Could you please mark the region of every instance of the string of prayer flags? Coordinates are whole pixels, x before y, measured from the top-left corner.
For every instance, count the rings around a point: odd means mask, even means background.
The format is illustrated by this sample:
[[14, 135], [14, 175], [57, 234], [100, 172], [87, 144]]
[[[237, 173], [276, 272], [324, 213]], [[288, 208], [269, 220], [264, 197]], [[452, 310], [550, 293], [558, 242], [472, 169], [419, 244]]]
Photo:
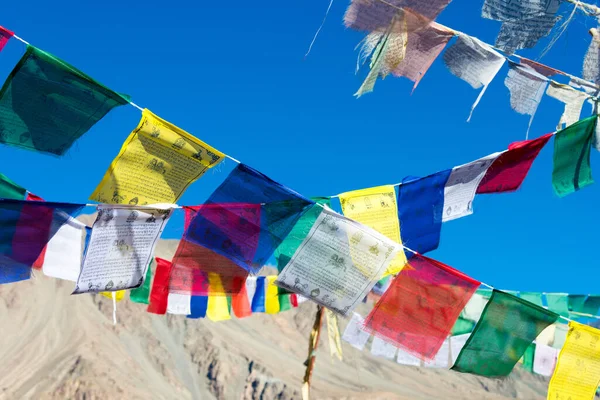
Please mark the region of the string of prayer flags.
[[[375, 230], [393, 241], [402, 245], [400, 234], [400, 229], [395, 189], [393, 185], [382, 186], [343, 193], [339, 195], [341, 207], [344, 215]], [[397, 256], [390, 264], [383, 276], [396, 274], [403, 268], [407, 260], [404, 252], [398, 252]]]
[[335, 356], [341, 361], [343, 360], [343, 356], [339, 329], [337, 315], [331, 311], [325, 308], [327, 326], [328, 338], [330, 353], [331, 357]]
[[14, 32], [11, 31], [1, 26], [0, 27], [0, 51], [1, 51], [10, 39], [14, 36]]
[[76, 282], [80, 273], [82, 262], [82, 255], [85, 247], [86, 225], [74, 218], [68, 218], [65, 222], [56, 232], [48, 242], [34, 263], [32, 268], [42, 269], [44, 275], [55, 278]]
[[361, 351], [363, 350], [370, 336], [369, 333], [362, 329], [364, 323], [364, 319], [357, 313], [353, 313], [351, 318], [341, 338], [348, 343], [353, 347]]
[[396, 356], [397, 347], [393, 344], [385, 341], [374, 335], [371, 345], [371, 353], [373, 356], [387, 358], [385, 359], [393, 360]]
[[138, 209], [101, 206], [98, 210], [97, 218], [93, 225], [81, 272], [78, 278], [74, 294], [90, 292], [115, 291], [138, 287], [142, 285], [158, 239], [171, 215], [171, 209], [142, 208]]
[[411, 268], [403, 269], [366, 318], [365, 329], [392, 342], [397, 346], [425, 360], [431, 360], [436, 354], [451, 331], [462, 310], [476, 290], [480, 283], [456, 270], [437, 261], [421, 255], [415, 255], [410, 262]]
[[584, 103], [590, 96], [585, 93], [572, 88], [571, 86], [562, 84], [552, 81], [550, 81], [546, 93], [547, 95], [556, 99], [564, 103], [565, 107], [564, 111], [559, 121], [557, 129], [567, 127], [579, 121], [582, 108]]
[[600, 383], [600, 348], [598, 344], [600, 340], [600, 331], [594, 328], [574, 322], [569, 322], [569, 328], [566, 341], [559, 354], [556, 368], [549, 383], [548, 394], [548, 399], [594, 399], [598, 387]]
[[554, 141], [554, 148], [552, 182], [554, 189], [558, 196], [563, 197], [593, 183], [591, 172], [590, 159], [591, 145], [597, 121], [597, 116], [592, 116], [575, 123], [556, 133]]
[[520, 114], [529, 115], [530, 117], [527, 130], [527, 137], [535, 114], [548, 85], [548, 79], [531, 68], [520, 65], [509, 60], [508, 62], [509, 70], [506, 78], [504, 82], [510, 93], [510, 103], [513, 110]]
[[153, 281], [149, 299], [149, 304], [146, 312], [157, 314], [165, 314], [167, 310], [169, 289], [169, 278], [172, 266], [172, 262], [156, 257], [156, 268]]
[[377, 231], [336, 213], [328, 208], [324, 208], [309, 233], [288, 264], [279, 275], [276, 284], [281, 287], [309, 298], [313, 301], [343, 316], [348, 316], [367, 294], [381, 277], [402, 247]]
[[447, 181], [444, 188], [444, 202], [443, 206], [444, 212], [442, 218], [443, 223], [444, 222], [473, 214], [473, 203], [477, 189], [490, 167], [503, 152], [497, 152], [464, 165], [458, 166], [453, 168]]
[[387, 30], [395, 17], [406, 9], [413, 13], [418, 14], [427, 22], [433, 21], [442, 10], [449, 4], [451, 0], [433, 0], [425, 2], [410, 0], [389, 0], [385, 1], [359, 0], [352, 0], [344, 16], [344, 22], [346, 27], [361, 31], [376, 32], [374, 31], [382, 32]]
[[144, 108], [139, 124], [129, 135], [116, 158], [114, 159], [102, 180], [90, 198], [101, 203], [141, 205], [164, 203], [174, 203], [178, 200], [189, 185], [205, 174], [208, 170], [221, 162], [225, 155], [185, 131], [155, 115], [150, 111]]
[[[173, 265], [169, 285], [169, 292], [183, 294], [200, 296], [217, 295], [231, 295], [239, 293], [244, 286], [248, 275], [248, 271], [240, 267], [230, 259], [207, 248], [187, 240], [183, 237], [180, 241], [172, 261]], [[190, 222], [194, 219], [201, 208], [205, 208], [204, 213], [215, 225], [224, 230], [228, 229], [227, 224], [235, 225], [240, 219], [230, 222], [231, 218], [227, 214], [223, 217], [219, 214], [222, 210], [221, 206], [204, 205], [193, 207], [184, 207], [185, 215], [184, 229], [188, 229]], [[253, 205], [239, 205], [237, 214], [247, 215], [257, 226], [260, 220], [260, 213], [252, 213], [258, 208]], [[210, 286], [209, 274], [217, 274], [220, 279], [219, 288], [222, 288], [223, 292], [217, 293], [215, 288]], [[251, 239], [254, 240], [253, 248], [258, 242], [258, 234]], [[233, 205], [228, 208], [233, 209]]]
[[266, 263], [275, 250], [290, 232], [298, 220], [313, 202], [251, 168], [243, 164], [239, 164], [208, 199], [204, 206], [200, 208], [184, 234], [184, 240], [198, 244], [229, 258], [241, 267], [252, 273], [258, 272]]
[[508, 146], [508, 150], [502, 153], [492, 164], [487, 170], [483, 178], [477, 188], [476, 194], [510, 192], [515, 191], [520, 188], [532, 165], [539, 153], [553, 135], [548, 133], [538, 138], [531, 140], [513, 142]]
[[[398, 188], [398, 210], [403, 244], [407, 247], [422, 254], [436, 249], [439, 245], [444, 206], [444, 189], [452, 170], [445, 170], [423, 178], [411, 179], [405, 179]], [[406, 258], [412, 257], [412, 253], [405, 249]]]
[[506, 60], [504, 56], [494, 50], [488, 45], [475, 38], [463, 34], [459, 34], [456, 42], [447, 49], [444, 54], [444, 61], [451, 73], [468, 83], [475, 89], [482, 88], [474, 104], [473, 103], [468, 120], [469, 122], [473, 112], [486, 90], [488, 86], [499, 71]]
[[149, 264], [146, 273], [142, 286], [135, 288], [130, 291], [130, 299], [132, 302], [144, 304], [149, 304], [149, 300], [151, 287], [152, 271], [151, 264]]
[[29, 279], [32, 267], [41, 254], [48, 243], [52, 239], [62, 226], [68, 222], [70, 218], [79, 212], [83, 206], [76, 204], [45, 202], [33, 202], [5, 199], [0, 201], [0, 284]]
[[0, 198], [3, 199], [24, 200], [26, 193], [26, 189], [17, 184], [13, 181], [4, 175], [0, 173]]
[[547, 376], [551, 376], [555, 368], [558, 354], [558, 349], [553, 348], [549, 346], [542, 344], [536, 344], [535, 351], [533, 363], [533, 372], [540, 375]]
[[423, 366], [427, 368], [440, 368], [446, 369], [450, 367], [450, 343], [448, 338], [445, 338], [441, 345], [439, 349], [435, 354], [435, 356], [431, 359], [424, 361]]
[[491, 377], [508, 376], [527, 348], [546, 327], [556, 322], [558, 315], [541, 307], [534, 305], [505, 292], [494, 290], [490, 299], [484, 310], [483, 314], [459, 355], [452, 369], [461, 372]]
[[569, 310], [579, 313], [584, 314], [595, 316], [600, 313], [600, 296], [596, 295], [569, 295]]
[[275, 257], [277, 264], [278, 271], [281, 272], [288, 263], [300, 245], [306, 237], [323, 209], [323, 206], [330, 207], [331, 203], [330, 198], [320, 197], [311, 198], [316, 204], [312, 206], [300, 217], [287, 236], [275, 250]]
[[421, 360], [417, 357], [401, 349], [397, 349], [397, 353], [396, 362], [399, 364], [419, 367], [421, 364]]
[[84, 134], [113, 108], [128, 103], [128, 99], [102, 85], [72, 66], [48, 53], [29, 45], [25, 53], [7, 79], [0, 91], [0, 143], [51, 154], [62, 155]]

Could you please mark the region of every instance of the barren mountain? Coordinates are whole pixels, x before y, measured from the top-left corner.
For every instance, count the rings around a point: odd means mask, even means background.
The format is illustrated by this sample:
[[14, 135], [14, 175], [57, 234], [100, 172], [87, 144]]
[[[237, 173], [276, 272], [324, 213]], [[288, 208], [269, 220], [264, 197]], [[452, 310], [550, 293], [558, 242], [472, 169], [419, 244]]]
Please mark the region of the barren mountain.
[[[127, 299], [118, 303], [116, 327], [112, 323], [112, 301], [99, 295], [71, 295], [73, 283], [47, 278], [38, 272], [28, 281], [0, 286], [0, 316], [2, 323], [0, 351], [0, 399], [150, 399], [298, 399], [307, 356], [308, 338], [316, 310], [316, 305], [306, 302], [298, 308], [275, 315], [255, 314], [247, 319], [216, 322], [189, 319], [181, 316], [162, 316], [146, 313], [144, 305], [132, 303]], [[449, 371], [404, 366], [371, 356], [367, 349], [361, 353], [343, 342], [344, 362], [330, 358], [325, 334], [318, 350], [313, 380], [312, 398], [320, 399], [545, 399], [548, 379], [516, 369], [506, 380], [494, 380]], [[171, 259], [177, 242], [164, 240], [159, 243], [156, 255]], [[361, 305], [364, 315], [371, 305]], [[341, 330], [347, 324], [341, 320]]]

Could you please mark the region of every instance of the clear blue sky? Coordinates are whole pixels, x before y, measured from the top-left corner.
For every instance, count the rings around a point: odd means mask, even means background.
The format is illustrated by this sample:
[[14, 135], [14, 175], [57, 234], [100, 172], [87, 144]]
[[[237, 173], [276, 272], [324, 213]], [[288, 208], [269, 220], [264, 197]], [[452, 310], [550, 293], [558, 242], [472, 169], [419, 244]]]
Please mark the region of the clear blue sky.
[[[96, 2], [31, 0], [3, 4], [0, 23], [31, 43], [66, 60], [113, 89], [131, 95], [136, 102], [254, 168], [308, 196], [332, 195], [349, 190], [399, 182], [405, 175], [421, 176], [461, 164], [505, 148], [512, 141], [524, 139], [528, 118], [510, 110], [508, 92], [503, 84], [506, 66], [490, 86], [469, 124], [465, 121], [477, 92], [447, 71], [439, 58], [411, 97], [412, 82], [394, 77], [378, 82], [373, 93], [356, 100], [352, 95], [363, 81], [366, 71], [355, 76], [356, 46], [364, 34], [345, 29], [341, 19], [348, 2], [336, 0], [309, 58], [302, 59], [327, 7], [328, 0], [309, 1], [211, 2], [137, 0]], [[560, 200], [553, 192], [551, 182], [553, 141], [539, 155], [521, 190], [517, 193], [476, 196], [473, 215], [443, 224], [441, 247], [430, 255], [470, 275], [500, 288], [528, 291], [596, 293], [598, 225], [595, 212], [600, 193], [599, 183]], [[64, 158], [57, 158], [10, 147], [0, 147], [1, 171], [36, 194], [54, 201], [85, 202], [141, 116], [137, 109], [127, 106], [114, 110], [79, 141]], [[590, 17], [578, 17], [542, 62], [578, 76], [589, 39], [587, 30], [595, 24]], [[455, 0], [439, 17], [440, 22], [493, 43], [500, 23], [480, 18], [482, 1]], [[179, 204], [200, 204], [234, 166], [228, 161], [190, 187]], [[544, 96], [531, 130], [532, 138], [554, 130], [561, 113], [562, 103]], [[0, 76], [4, 79], [25, 50], [23, 45], [13, 39], [0, 55]], [[181, 234], [181, 219], [173, 220], [168, 234]], [[531, 51], [520, 52], [535, 58], [547, 43], [546, 39]], [[585, 105], [583, 116], [589, 115], [592, 107]], [[594, 150], [591, 164], [597, 164], [598, 155]], [[563, 5], [562, 12], [570, 12], [571, 6]]]

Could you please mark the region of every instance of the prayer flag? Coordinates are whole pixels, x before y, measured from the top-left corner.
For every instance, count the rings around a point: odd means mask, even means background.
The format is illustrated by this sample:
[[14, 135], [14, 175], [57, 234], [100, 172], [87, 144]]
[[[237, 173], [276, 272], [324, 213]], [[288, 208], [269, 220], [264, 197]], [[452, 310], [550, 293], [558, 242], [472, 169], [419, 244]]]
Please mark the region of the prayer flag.
[[550, 376], [553, 374], [556, 364], [558, 353], [558, 349], [553, 348], [549, 346], [542, 344], [537, 344], [535, 347], [535, 351], [533, 363], [533, 372], [545, 376]]
[[553, 340], [552, 345], [555, 348], [561, 348], [564, 346], [569, 328], [568, 325], [562, 324], [557, 324], [555, 329], [554, 332], [554, 336]]
[[184, 315], [186, 316], [191, 314], [191, 296], [173, 293], [168, 294], [167, 308], [167, 312], [171, 314], [180, 315]]
[[4, 175], [0, 173], [0, 198], [4, 199], [23, 200], [25, 199], [26, 189], [25, 189], [14, 182]]
[[149, 299], [151, 287], [151, 283], [152, 271], [151, 264], [149, 264], [147, 270], [143, 285], [130, 291], [130, 300], [136, 303], [149, 304]]
[[142, 286], [146, 271], [151, 261], [156, 243], [171, 215], [171, 209], [160, 209], [148, 208], [138, 209], [114, 206], [99, 206], [97, 217], [94, 223], [80, 273], [73, 294], [79, 294], [88, 292], [115, 291]]
[[84, 134], [113, 108], [128, 103], [126, 98], [102, 85], [72, 66], [48, 53], [29, 45], [25, 53], [11, 73], [0, 91], [0, 143], [51, 154], [64, 155], [74, 142]]
[[397, 347], [392, 343], [387, 342], [383, 340], [376, 336], [373, 339], [371, 346], [371, 353], [373, 356], [386, 358], [391, 360], [395, 358], [396, 356]]
[[266, 310], [265, 306], [266, 290], [266, 278], [263, 276], [256, 278], [256, 288], [252, 299], [251, 308], [252, 312], [265, 312]]
[[172, 266], [171, 262], [160, 258], [156, 258], [156, 269], [150, 294], [149, 305], [147, 311], [150, 313], [161, 314], [165, 314], [167, 310], [168, 300], [169, 277]]
[[309, 298], [313, 301], [347, 317], [379, 280], [400, 249], [400, 245], [378, 232], [336, 213], [329, 208], [325, 208], [317, 219], [311, 230], [288, 264], [279, 275], [276, 284], [281, 287]]
[[327, 325], [328, 339], [331, 357], [336, 356], [341, 362], [343, 359], [341, 341], [338, 324], [337, 315], [331, 311], [327, 309], [325, 309]]
[[397, 346], [425, 360], [431, 360], [436, 354], [451, 331], [461, 312], [480, 283], [456, 270], [437, 261], [421, 255], [417, 255], [409, 261], [411, 268], [404, 268], [393, 281], [391, 286], [377, 303], [366, 319], [365, 329], [392, 342]]
[[292, 308], [291, 297], [291, 296], [296, 294], [285, 293], [281, 293], [286, 291], [278, 287], [278, 297], [280, 308], [280, 312], [286, 311]]
[[450, 343], [447, 337], [442, 343], [439, 349], [436, 353], [433, 359], [427, 360], [423, 363], [423, 367], [428, 368], [442, 368], [446, 369], [450, 367]]
[[0, 51], [1, 51], [9, 40], [9, 39], [13, 37], [14, 34], [15, 33], [1, 26], [0, 27]]
[[353, 313], [353, 314], [341, 338], [348, 343], [353, 347], [361, 351], [363, 350], [370, 336], [370, 334], [362, 329], [364, 323], [364, 319], [357, 313]]
[[208, 296], [208, 302], [207, 306], [206, 317], [215, 322], [226, 320], [228, 320], [231, 318], [228, 304], [227, 296], [222, 296], [217, 295], [213, 296]]
[[469, 333], [473, 331], [475, 324], [475, 322], [464, 318], [462, 316], [458, 318], [453, 327], [451, 333], [452, 336], [456, 335], [460, 335]]
[[469, 300], [462, 311], [460, 315], [461, 317], [471, 321], [478, 321], [480, 318], [487, 303], [488, 303], [488, 299], [477, 291]]
[[279, 313], [280, 309], [279, 298], [279, 289], [274, 283], [277, 277], [275, 276], [267, 276], [266, 279], [265, 302], [265, 312], [268, 314], [275, 314]]
[[470, 333], [464, 334], [449, 337], [450, 345], [450, 349], [452, 365], [456, 362], [458, 356], [462, 350], [471, 334]]
[[592, 27], [589, 31], [592, 36], [591, 41], [585, 56], [583, 64], [582, 74], [583, 78], [589, 81], [596, 83], [600, 83], [600, 36], [598, 33], [598, 29]]
[[[551, 80], [546, 92], [547, 95], [565, 103], [565, 109], [559, 121], [557, 129], [567, 127], [579, 121], [582, 108], [584, 103], [590, 96], [584, 92], [575, 89], [568, 85], [558, 83]], [[593, 117], [595, 120], [596, 116]]]
[[555, 293], [548, 293], [544, 296], [546, 296], [547, 308], [552, 311], [562, 316], [569, 317], [569, 300], [567, 294]]
[[485, 308], [482, 316], [458, 357], [452, 369], [461, 372], [491, 377], [508, 376], [515, 365], [525, 352], [527, 348], [544, 329], [555, 322], [558, 318], [557, 314], [501, 291], [494, 290], [491, 298]]
[[554, 143], [554, 152], [552, 180], [554, 189], [558, 196], [563, 197], [593, 183], [591, 172], [590, 159], [591, 144], [597, 120], [597, 116], [593, 116], [575, 123], [556, 133]]
[[534, 360], [534, 356], [536, 349], [536, 343], [532, 343], [532, 344], [528, 346], [522, 358], [523, 367], [526, 371], [531, 372], [533, 372]]
[[256, 274], [267, 262], [274, 251], [290, 232], [298, 220], [313, 202], [274, 181], [257, 171], [240, 163], [209, 198], [204, 206], [200, 208], [183, 236], [185, 240], [198, 244], [229, 258], [241, 267]]
[[[452, 170], [446, 170], [423, 178], [405, 179], [398, 189], [398, 209], [403, 245], [421, 254], [434, 250], [439, 246], [444, 206], [444, 189]], [[406, 258], [412, 257], [412, 253], [405, 249]]]
[[157, 116], [145, 108], [139, 124], [131, 133], [90, 198], [102, 203], [141, 205], [176, 202], [187, 188], [191, 184], [203, 175], [208, 170], [221, 162], [225, 155], [183, 130]]
[[546, 77], [551, 77], [555, 75], [566, 75], [562, 71], [549, 67], [545, 65], [529, 59], [520, 56], [519, 60], [520, 64], [533, 68], [537, 72], [542, 75]]
[[510, 103], [513, 110], [520, 114], [530, 115], [527, 131], [527, 135], [540, 102], [545, 92], [548, 83], [548, 79], [531, 68], [520, 65], [509, 60], [508, 62], [509, 70], [506, 78], [504, 82], [510, 93]]
[[246, 286], [246, 282], [244, 281], [239, 292], [231, 295], [232, 302], [231, 307], [234, 314], [237, 318], [244, 318], [252, 314], [251, 305], [250, 300], [249, 302]]
[[475, 38], [460, 33], [455, 43], [447, 49], [444, 55], [444, 61], [451, 73], [467, 82], [475, 89], [482, 88], [475, 102], [472, 106], [468, 121], [469, 121], [473, 112], [486, 90], [488, 86], [501, 68], [505, 61], [505, 57], [491, 48], [491, 47]]
[[542, 295], [541, 293], [521, 292], [520, 291], [519, 296], [519, 297], [526, 301], [527, 301], [538, 306], [543, 307], [543, 302]]
[[548, 391], [548, 399], [594, 399], [598, 387], [600, 383], [600, 330], [574, 322], [570, 322], [566, 341], [559, 354], [556, 369], [550, 381]]
[[536, 343], [541, 344], [549, 345], [553, 344], [557, 325], [555, 324], [554, 324], [549, 326], [545, 329], [538, 335], [536, 339]]
[[398, 348], [397, 350], [397, 354], [396, 363], [404, 365], [417, 366], [417, 367], [421, 366], [421, 360], [413, 355], [403, 350]]
[[460, 166], [454, 167], [451, 172], [444, 188], [444, 212], [442, 220], [444, 222], [473, 214], [473, 202], [478, 187], [483, 178], [490, 167], [503, 153], [498, 152]]
[[[386, 185], [372, 188], [353, 191], [340, 194], [339, 197], [343, 213], [346, 217], [363, 224], [375, 230], [393, 241], [402, 245], [395, 190], [393, 185]], [[404, 266], [407, 260], [403, 251], [398, 253], [395, 259], [390, 262], [390, 264], [384, 274], [384, 276], [397, 274]]]
[[190, 309], [190, 315], [188, 315], [188, 318], [195, 319], [201, 318], [205, 318], [206, 316], [208, 305], [208, 296], [191, 296]]
[[516, 191], [521, 185], [528, 173], [535, 159], [539, 153], [553, 135], [547, 134], [535, 139], [515, 142], [508, 145], [508, 150], [502, 153], [492, 164], [487, 170], [476, 191], [477, 194], [507, 192]]

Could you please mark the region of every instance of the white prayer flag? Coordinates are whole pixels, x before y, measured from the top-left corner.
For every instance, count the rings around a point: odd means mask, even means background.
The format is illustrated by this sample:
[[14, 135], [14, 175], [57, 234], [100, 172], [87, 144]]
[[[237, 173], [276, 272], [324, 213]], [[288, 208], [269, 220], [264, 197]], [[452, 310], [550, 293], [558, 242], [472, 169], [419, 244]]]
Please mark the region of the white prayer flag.
[[433, 360], [427, 361], [424, 362], [423, 366], [429, 368], [449, 368], [450, 366], [449, 362], [450, 354], [450, 343], [448, 338], [446, 338]]
[[546, 345], [537, 343], [535, 349], [533, 367], [533, 372], [545, 376], [552, 376], [555, 368], [559, 350]]
[[469, 300], [467, 304], [461, 313], [461, 317], [462, 317], [471, 321], [477, 321], [479, 320], [484, 309], [488, 301], [488, 299], [481, 295], [476, 292]]
[[257, 277], [255, 276], [248, 276], [245, 283], [246, 287], [246, 291], [249, 304], [252, 305], [252, 302], [256, 291], [257, 283]]
[[91, 233], [89, 243], [78, 279], [74, 294], [92, 292], [117, 291], [141, 286], [158, 240], [171, 214], [171, 210], [109, 206], [100, 206]]
[[473, 210], [472, 204], [475, 197], [476, 191], [487, 170], [492, 164], [503, 152], [497, 152], [467, 164], [453, 168], [444, 189], [444, 204], [442, 220], [444, 222], [472, 214]]
[[376, 336], [374, 336], [371, 346], [371, 354], [374, 356], [381, 357], [392, 360], [394, 359], [396, 355], [397, 347], [390, 343], [383, 340]]
[[86, 232], [86, 225], [71, 217], [58, 230], [53, 236], [46, 246], [45, 250], [35, 263], [42, 262], [41, 266], [44, 274], [50, 277], [76, 282], [80, 273]]
[[468, 339], [472, 335], [469, 333], [467, 334], [452, 336], [450, 339], [450, 349], [452, 365], [455, 363], [462, 349], [465, 345]]
[[398, 364], [414, 366], [420, 366], [421, 364], [421, 360], [417, 357], [399, 348], [398, 349], [397, 358], [396, 360]]
[[582, 108], [584, 103], [589, 97], [589, 95], [583, 92], [574, 89], [570, 86], [551, 81], [546, 91], [547, 95], [565, 103], [565, 108], [558, 125], [558, 128], [565, 127], [579, 121]]
[[358, 314], [354, 313], [346, 328], [341, 338], [355, 348], [361, 351], [363, 350], [370, 336], [370, 334], [362, 329], [363, 324], [365, 320]]
[[184, 315], [191, 315], [191, 296], [189, 295], [173, 293], [169, 293], [168, 295], [167, 312], [171, 314]]
[[367, 294], [381, 277], [388, 266], [402, 247], [382, 234], [366, 226], [349, 219], [325, 207], [318, 217], [310, 231], [293, 256], [277, 278], [276, 285], [305, 296], [339, 314], [348, 316]]

